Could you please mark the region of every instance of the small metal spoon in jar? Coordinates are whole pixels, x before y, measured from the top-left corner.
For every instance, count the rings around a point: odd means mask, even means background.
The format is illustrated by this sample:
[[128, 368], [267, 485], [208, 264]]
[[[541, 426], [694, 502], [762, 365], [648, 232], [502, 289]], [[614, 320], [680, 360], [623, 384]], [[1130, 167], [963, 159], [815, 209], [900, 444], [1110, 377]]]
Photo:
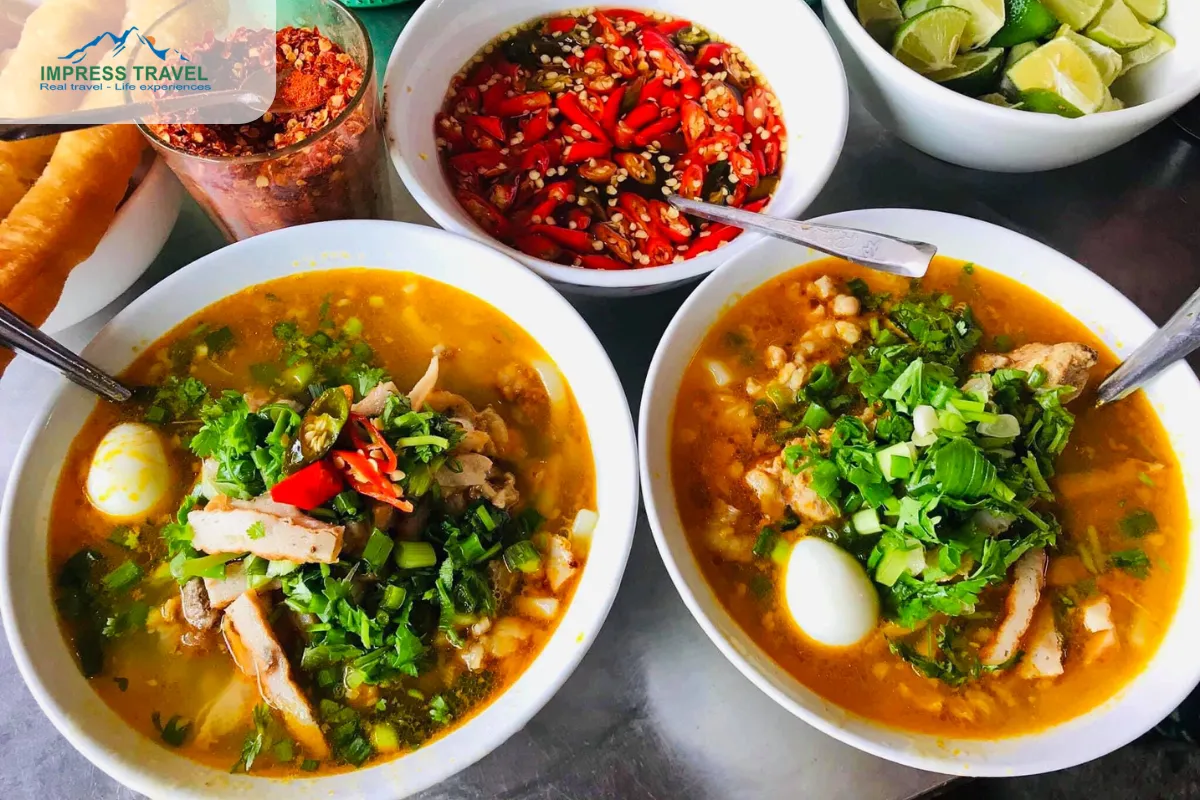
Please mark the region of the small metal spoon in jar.
[[1200, 346], [1200, 290], [1197, 290], [1169, 320], [1116, 368], [1097, 388], [1097, 406], [1117, 401], [1127, 396], [1174, 362], [1185, 358]]
[[24, 320], [5, 306], [0, 303], [0, 344], [24, 353], [57, 369], [72, 381], [105, 399], [114, 402], [126, 402], [132, 397], [132, 391], [117, 380], [59, 343]]

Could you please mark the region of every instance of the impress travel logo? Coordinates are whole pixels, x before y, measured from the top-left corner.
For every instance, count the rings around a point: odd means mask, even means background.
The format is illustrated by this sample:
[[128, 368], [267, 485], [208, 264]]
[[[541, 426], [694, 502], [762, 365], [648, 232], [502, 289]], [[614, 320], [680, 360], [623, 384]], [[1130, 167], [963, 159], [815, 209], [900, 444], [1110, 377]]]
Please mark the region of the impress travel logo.
[[[107, 30], [66, 54], [58, 57], [59, 64], [41, 66], [41, 90], [88, 90], [106, 88], [105, 82], [118, 82], [113, 88], [120, 90], [130, 89], [153, 90], [165, 83], [172, 84], [174, 89], [211, 90], [211, 82], [205, 74], [203, 65], [191, 63], [187, 55], [172, 47], [158, 47], [154, 37], [143, 34], [137, 26], [132, 26], [119, 35]], [[113, 63], [132, 46], [143, 45], [148, 53], [144, 58], [148, 61], [156, 60], [162, 63]], [[70, 83], [79, 80], [87, 83]]]

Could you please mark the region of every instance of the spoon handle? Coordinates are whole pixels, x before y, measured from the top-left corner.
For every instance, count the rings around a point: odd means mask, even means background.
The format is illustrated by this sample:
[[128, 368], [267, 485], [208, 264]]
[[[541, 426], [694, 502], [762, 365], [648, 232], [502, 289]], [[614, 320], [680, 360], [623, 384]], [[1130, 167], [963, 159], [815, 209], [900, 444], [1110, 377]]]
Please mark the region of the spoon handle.
[[1172, 317], [1101, 383], [1097, 390], [1097, 406], [1118, 400], [1131, 393], [1171, 364], [1186, 357], [1200, 346], [1200, 290], [1197, 290]]
[[75, 383], [113, 402], [127, 402], [132, 396], [131, 391], [113, 378], [80, 357], [41, 331], [32, 326], [5, 306], [0, 303], [0, 343], [14, 350], [25, 353], [56, 368]]
[[915, 278], [923, 277], [938, 249], [933, 245], [861, 230], [807, 222], [788, 220], [734, 208], [699, 202], [673, 195], [668, 198], [671, 204], [688, 214], [746, 229], [751, 229], [807, 246], [813, 249], [848, 260], [866, 267], [893, 274]]

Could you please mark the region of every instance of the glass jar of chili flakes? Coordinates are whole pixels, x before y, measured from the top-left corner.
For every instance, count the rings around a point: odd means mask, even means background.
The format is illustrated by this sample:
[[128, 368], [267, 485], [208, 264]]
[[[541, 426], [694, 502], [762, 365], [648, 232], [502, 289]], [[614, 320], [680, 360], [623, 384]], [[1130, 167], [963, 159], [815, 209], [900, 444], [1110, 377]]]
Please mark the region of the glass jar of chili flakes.
[[264, 115], [245, 125], [145, 124], [140, 126], [162, 157], [230, 241], [289, 226], [334, 219], [387, 218], [388, 199], [380, 107], [374, 71], [374, 54], [366, 29], [346, 8], [331, 0], [300, 0], [288, 4], [288, 19], [281, 5], [276, 44], [276, 67], [281, 79], [281, 100], [296, 111]]

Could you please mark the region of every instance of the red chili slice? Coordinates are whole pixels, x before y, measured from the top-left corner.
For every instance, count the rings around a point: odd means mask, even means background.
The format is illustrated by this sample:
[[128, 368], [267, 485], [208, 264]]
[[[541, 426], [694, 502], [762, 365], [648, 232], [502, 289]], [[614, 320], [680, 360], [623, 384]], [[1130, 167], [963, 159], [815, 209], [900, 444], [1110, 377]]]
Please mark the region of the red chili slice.
[[508, 168], [507, 157], [503, 155], [497, 150], [481, 150], [477, 151], [464, 153], [454, 156], [450, 160], [451, 166], [456, 170], [465, 174], [476, 174], [489, 177], [503, 173]]
[[341, 492], [344, 486], [342, 475], [327, 459], [323, 459], [303, 468], [271, 487], [270, 492], [271, 498], [276, 502], [292, 505], [304, 510], [311, 510], [324, 504]]
[[616, 127], [620, 114], [620, 108], [626, 91], [626, 87], [622, 86], [612, 92], [605, 101], [601, 122], [607, 134], [611, 137], [615, 137]]
[[712, 123], [708, 116], [699, 104], [690, 100], [684, 100], [680, 107], [682, 130], [688, 149], [694, 147], [697, 142], [707, 136], [711, 130]]
[[534, 233], [518, 234], [514, 239], [514, 243], [519, 250], [533, 257], [549, 261], [555, 261], [562, 256], [562, 248], [548, 238]]
[[679, 179], [679, 186], [677, 192], [680, 196], [689, 199], [698, 199], [702, 192], [706, 171], [704, 165], [693, 161], [684, 169]]
[[563, 164], [575, 164], [592, 159], [606, 158], [612, 152], [612, 145], [606, 141], [577, 141], [565, 146], [563, 153]]
[[[393, 450], [370, 419], [362, 415], [351, 413], [349, 417], [350, 424], [348, 431], [351, 440], [356, 450], [364, 451], [374, 460], [382, 462], [381, 466], [384, 473], [389, 474], [397, 470], [397, 458]], [[360, 427], [368, 433], [368, 440], [363, 440], [356, 430]]]
[[589, 254], [595, 254], [594, 240], [586, 230], [572, 229], [542, 224], [529, 225], [532, 232], [578, 253]]
[[559, 96], [555, 102], [556, 107], [569, 121], [598, 141], [608, 141], [608, 137], [595, 119], [582, 107], [578, 95], [568, 92]]
[[752, 131], [767, 124], [772, 114], [766, 90], [759, 86], [755, 86], [745, 93], [743, 99], [744, 116], [749, 127]]
[[701, 232], [699, 236], [688, 248], [686, 255], [694, 256], [715, 250], [722, 244], [731, 240], [741, 233], [741, 229], [728, 225], [715, 224], [705, 231]]
[[613, 23], [603, 12], [596, 10], [591, 13], [595, 17], [596, 23], [596, 38], [605, 43], [615, 47], [619, 47], [624, 44], [624, 39]]
[[543, 24], [543, 30], [546, 34], [565, 33], [573, 31], [578, 26], [574, 17], [561, 17], [548, 20]]
[[482, 109], [485, 114], [492, 115], [498, 115], [500, 112], [501, 105], [506, 99], [506, 95], [510, 85], [507, 81], [501, 80], [497, 80], [484, 91], [482, 99]]
[[660, 23], [653, 28], [664, 36], [669, 37], [680, 31], [693, 26], [690, 21], [680, 19]]
[[658, 76], [644, 83], [638, 97], [638, 103], [643, 104], [653, 100], [657, 100], [663, 96], [667, 90], [666, 80], [663, 76]]
[[693, 228], [685, 216], [676, 209], [665, 202], [657, 200], [650, 200], [649, 205], [651, 213], [661, 232], [675, 244], [687, 244], [692, 238], [694, 234]]
[[553, 101], [548, 92], [540, 91], [506, 97], [498, 103], [496, 113], [502, 117], [518, 116], [544, 108], [550, 107]]
[[533, 145], [538, 143], [547, 136], [553, 127], [547, 107], [538, 111], [527, 119], [523, 119], [519, 125], [522, 136], [522, 143], [526, 145]]
[[382, 475], [367, 457], [353, 451], [340, 451], [334, 450], [330, 455], [334, 465], [341, 468], [347, 482], [356, 492], [389, 504], [402, 511], [411, 512], [414, 506], [408, 501], [400, 498], [396, 485]]
[[728, 160], [732, 174], [737, 176], [739, 185], [744, 185], [748, 190], [753, 188], [759, 183], [759, 176], [754, 158], [742, 150], [735, 150], [729, 153]]
[[657, 70], [661, 70], [669, 78], [676, 80], [695, 75], [695, 69], [672, 43], [661, 33], [653, 29], [644, 29], [639, 34], [642, 47], [646, 52], [647, 57]]
[[506, 236], [508, 229], [508, 223], [504, 216], [486, 200], [474, 192], [460, 188], [455, 194], [459, 202], [485, 231], [494, 236], [502, 239]]
[[582, 266], [591, 269], [610, 271], [630, 269], [630, 264], [605, 256], [597, 255], [586, 255], [581, 257]]
[[663, 136], [679, 128], [680, 122], [680, 117], [673, 113], [669, 113], [664, 117], [642, 129], [634, 138], [634, 143], [639, 146], [647, 146], [657, 141]]

